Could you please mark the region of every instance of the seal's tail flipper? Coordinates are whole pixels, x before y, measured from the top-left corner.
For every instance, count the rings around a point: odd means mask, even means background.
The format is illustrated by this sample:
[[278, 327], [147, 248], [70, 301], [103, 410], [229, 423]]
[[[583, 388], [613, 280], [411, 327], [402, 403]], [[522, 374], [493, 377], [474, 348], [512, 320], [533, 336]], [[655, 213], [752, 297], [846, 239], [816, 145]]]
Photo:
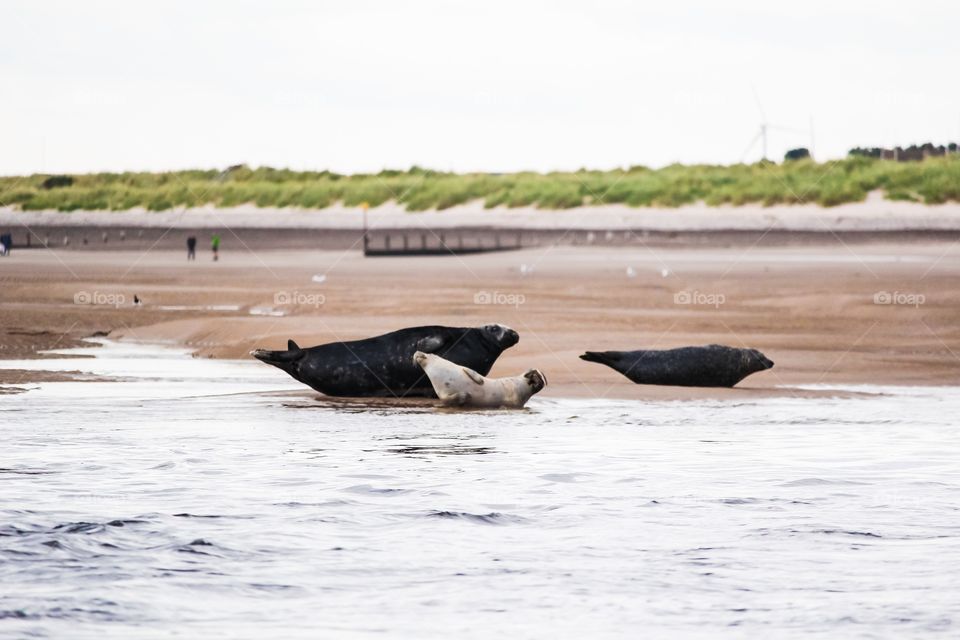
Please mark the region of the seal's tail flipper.
[[614, 364], [618, 358], [618, 352], [594, 352], [588, 351], [578, 357], [583, 360], [590, 362], [594, 362], [610, 366]]
[[298, 361], [303, 357], [305, 353], [293, 340], [288, 340], [288, 350], [284, 350], [275, 351], [263, 349], [256, 349], [250, 352], [250, 355], [266, 363], [285, 369], [291, 364]]

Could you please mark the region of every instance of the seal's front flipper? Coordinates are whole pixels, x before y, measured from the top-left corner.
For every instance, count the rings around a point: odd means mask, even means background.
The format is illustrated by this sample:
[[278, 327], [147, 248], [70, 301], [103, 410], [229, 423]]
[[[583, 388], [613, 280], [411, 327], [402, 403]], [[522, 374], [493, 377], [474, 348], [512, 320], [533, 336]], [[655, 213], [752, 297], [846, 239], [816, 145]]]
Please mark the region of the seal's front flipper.
[[300, 350], [300, 348], [294, 340], [290, 339], [288, 339], [288, 343], [287, 344], [288, 350], [292, 351], [296, 350]]
[[416, 344], [417, 350], [427, 353], [434, 353], [442, 348], [446, 342], [446, 340], [439, 336], [430, 336], [421, 339]]
[[462, 367], [462, 371], [474, 382], [479, 385], [484, 385], [484, 378], [479, 374], [471, 369], [466, 367]]

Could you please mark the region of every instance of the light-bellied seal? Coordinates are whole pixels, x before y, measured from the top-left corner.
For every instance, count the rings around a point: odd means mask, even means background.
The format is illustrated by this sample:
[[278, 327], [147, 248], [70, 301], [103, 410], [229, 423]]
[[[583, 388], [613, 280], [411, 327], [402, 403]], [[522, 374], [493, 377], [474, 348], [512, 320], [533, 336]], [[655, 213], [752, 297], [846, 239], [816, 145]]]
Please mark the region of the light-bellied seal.
[[453, 406], [493, 408], [522, 408], [531, 396], [543, 389], [547, 383], [545, 376], [538, 370], [532, 369], [519, 376], [504, 378], [487, 378], [475, 371], [435, 355], [417, 351], [413, 359], [426, 373], [437, 395], [443, 404]]
[[487, 373], [501, 353], [518, 342], [518, 334], [507, 326], [491, 324], [477, 328], [457, 328], [438, 326], [413, 327], [358, 341], [336, 342], [303, 349], [290, 339], [287, 351], [253, 350], [251, 355], [286, 372], [297, 380], [327, 395], [345, 397], [413, 397], [417, 396], [436, 397], [426, 374], [413, 361], [413, 354], [418, 351], [437, 354], [459, 364]]
[[709, 345], [700, 347], [686, 347], [667, 350], [654, 350], [587, 352], [579, 357], [583, 360], [605, 364], [638, 384], [708, 387], [732, 387], [750, 374], [772, 368], [775, 364], [756, 349], [743, 349], [720, 345]]

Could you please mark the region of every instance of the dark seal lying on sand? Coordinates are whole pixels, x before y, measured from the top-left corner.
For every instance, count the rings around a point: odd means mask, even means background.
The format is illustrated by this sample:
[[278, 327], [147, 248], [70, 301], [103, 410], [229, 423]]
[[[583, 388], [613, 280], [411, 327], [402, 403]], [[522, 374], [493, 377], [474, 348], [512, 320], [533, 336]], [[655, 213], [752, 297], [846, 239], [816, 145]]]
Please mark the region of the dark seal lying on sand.
[[413, 327], [358, 341], [338, 342], [303, 349], [290, 339], [287, 351], [254, 350], [250, 354], [262, 361], [280, 368], [297, 380], [327, 395], [345, 397], [437, 397], [429, 379], [412, 358], [417, 351], [434, 354], [486, 376], [501, 352], [519, 342], [518, 333], [504, 325], [491, 324], [477, 328], [458, 328], [438, 326]]
[[584, 360], [604, 364], [619, 372], [637, 384], [707, 387], [732, 387], [751, 374], [772, 368], [775, 364], [756, 349], [742, 349], [719, 345], [710, 345], [699, 347], [686, 347], [667, 350], [652, 350], [587, 352], [579, 357]]

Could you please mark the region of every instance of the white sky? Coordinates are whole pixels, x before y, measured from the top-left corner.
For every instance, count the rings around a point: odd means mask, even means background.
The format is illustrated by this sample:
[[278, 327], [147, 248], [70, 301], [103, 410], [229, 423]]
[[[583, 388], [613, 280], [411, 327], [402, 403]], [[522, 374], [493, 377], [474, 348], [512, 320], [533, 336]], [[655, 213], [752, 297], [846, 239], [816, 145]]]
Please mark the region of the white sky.
[[[0, 174], [225, 167], [235, 163], [354, 172], [419, 165], [442, 170], [514, 171], [739, 161], [762, 121], [754, 89], [770, 122], [805, 132], [770, 131], [770, 156], [779, 159], [787, 147], [807, 146], [813, 117], [817, 158], [842, 157], [850, 146], [960, 140], [959, 3], [918, 0], [891, 2], [737, 0], [658, 2], [595, 1], [513, 2], [348, 1], [334, 2], [62, 2], [4, 0], [0, 14]], [[745, 159], [759, 158], [759, 144]]]

